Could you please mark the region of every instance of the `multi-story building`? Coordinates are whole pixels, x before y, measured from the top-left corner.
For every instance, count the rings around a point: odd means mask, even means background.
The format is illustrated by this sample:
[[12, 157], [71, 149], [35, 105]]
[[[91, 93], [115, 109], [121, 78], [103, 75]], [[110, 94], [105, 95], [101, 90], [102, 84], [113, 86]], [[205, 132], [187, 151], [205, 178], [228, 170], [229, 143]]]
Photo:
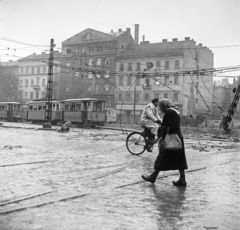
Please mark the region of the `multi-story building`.
[[11, 60], [7, 62], [0, 62], [0, 100], [1, 102], [10, 101], [18, 101], [18, 62], [16, 61], [11, 61]]
[[[158, 43], [152, 43], [143, 40], [140, 44], [135, 44], [130, 48], [118, 54], [116, 68], [118, 89], [116, 95], [117, 100], [116, 104], [116, 108], [121, 115], [121, 121], [131, 122], [135, 120], [139, 121], [143, 107], [154, 98], [168, 98], [172, 100], [175, 105], [179, 108], [181, 115], [186, 116], [195, 115], [209, 111], [209, 107], [212, 102], [213, 75], [204, 75], [194, 74], [193, 70], [213, 68], [213, 52], [206, 47], [203, 47], [202, 44], [196, 45], [196, 42], [187, 36], [182, 42], [175, 38], [170, 41], [164, 39]], [[148, 69], [148, 62], [153, 63], [153, 68]]]
[[[48, 78], [48, 64], [49, 54], [44, 52], [40, 54], [35, 54], [35, 53], [31, 55], [18, 60], [19, 65], [18, 76], [19, 85], [18, 90], [19, 100], [24, 103], [31, 100], [40, 99], [45, 99], [46, 95], [46, 91]], [[53, 90], [53, 97], [58, 97], [57, 93], [56, 86], [57, 81], [56, 80], [59, 75], [60, 71], [60, 67], [53, 65], [53, 86], [55, 90]], [[54, 54], [54, 63], [59, 63], [58, 59], [62, 56], [57, 50]]]
[[[104, 99], [107, 103], [107, 107], [114, 107], [116, 86], [116, 75], [115, 71], [116, 67], [116, 56], [121, 52], [128, 49], [134, 42], [128, 27], [125, 32], [120, 29], [116, 32], [112, 31], [109, 33], [105, 33], [88, 28], [85, 30], [62, 42], [62, 47], [63, 53], [61, 61], [62, 70], [61, 81], [63, 82], [61, 92], [61, 97], [68, 98], [86, 97], [87, 96]], [[64, 90], [64, 86], [68, 90]]]

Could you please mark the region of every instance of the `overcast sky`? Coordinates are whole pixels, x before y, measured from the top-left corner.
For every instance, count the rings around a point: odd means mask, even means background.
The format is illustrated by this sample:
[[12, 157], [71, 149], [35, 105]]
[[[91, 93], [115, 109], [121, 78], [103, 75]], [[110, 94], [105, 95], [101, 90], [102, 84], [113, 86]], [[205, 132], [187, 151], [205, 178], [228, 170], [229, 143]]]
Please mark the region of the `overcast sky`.
[[[145, 40], [152, 42], [159, 42], [163, 39], [168, 39], [177, 38], [182, 41], [186, 37], [190, 37], [198, 43], [202, 43], [205, 46], [210, 47], [214, 54], [214, 67], [220, 67], [240, 65], [240, 29], [239, 25], [240, 19], [240, 0], [85, 0], [0, 0], [0, 55], [1, 61], [15, 60], [20, 59], [11, 55], [22, 57], [35, 53], [40, 53], [47, 49], [50, 43], [52, 37], [59, 48], [61, 42], [87, 28], [91, 28], [100, 31], [105, 32], [116, 31], [120, 28], [124, 30], [129, 27], [134, 38], [134, 24], [140, 24], [140, 41], [145, 34]], [[13, 42], [9, 42], [2, 39], [10, 39], [20, 42], [34, 45], [30, 46]], [[240, 72], [231, 72], [223, 75], [229, 75], [233, 76], [240, 75]], [[231, 47], [220, 47], [222, 46], [233, 46]], [[44, 45], [38, 47], [36, 45]]]

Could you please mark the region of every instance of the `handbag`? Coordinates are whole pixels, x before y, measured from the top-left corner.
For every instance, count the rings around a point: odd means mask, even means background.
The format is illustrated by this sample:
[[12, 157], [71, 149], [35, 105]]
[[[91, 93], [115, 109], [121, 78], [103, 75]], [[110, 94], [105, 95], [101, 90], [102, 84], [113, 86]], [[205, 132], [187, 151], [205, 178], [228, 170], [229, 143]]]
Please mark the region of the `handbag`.
[[163, 148], [169, 150], [181, 150], [182, 148], [182, 142], [178, 136], [178, 135], [174, 133], [175, 134], [169, 134], [169, 127], [167, 130], [167, 133], [163, 142]]

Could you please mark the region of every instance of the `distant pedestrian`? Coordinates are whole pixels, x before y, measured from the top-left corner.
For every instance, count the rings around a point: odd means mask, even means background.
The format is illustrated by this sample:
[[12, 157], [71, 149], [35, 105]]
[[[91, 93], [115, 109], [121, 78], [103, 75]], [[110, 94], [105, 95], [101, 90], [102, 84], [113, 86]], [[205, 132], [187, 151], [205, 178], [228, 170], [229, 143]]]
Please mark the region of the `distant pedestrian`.
[[180, 174], [180, 177], [178, 181], [173, 181], [173, 185], [178, 186], [186, 186], [187, 184], [185, 178], [185, 174], [184, 170], [188, 168], [185, 153], [183, 137], [181, 133], [180, 126], [180, 118], [179, 111], [174, 107], [169, 99], [163, 99], [159, 100], [159, 107], [160, 111], [164, 114], [162, 122], [162, 126], [159, 128], [158, 135], [164, 139], [167, 133], [172, 134], [176, 134], [180, 139], [182, 143], [182, 148], [178, 150], [174, 150], [166, 149], [163, 144], [163, 140], [160, 148], [159, 153], [155, 161], [154, 168], [154, 172], [147, 176], [142, 176], [143, 179], [154, 184], [160, 171], [179, 170]]

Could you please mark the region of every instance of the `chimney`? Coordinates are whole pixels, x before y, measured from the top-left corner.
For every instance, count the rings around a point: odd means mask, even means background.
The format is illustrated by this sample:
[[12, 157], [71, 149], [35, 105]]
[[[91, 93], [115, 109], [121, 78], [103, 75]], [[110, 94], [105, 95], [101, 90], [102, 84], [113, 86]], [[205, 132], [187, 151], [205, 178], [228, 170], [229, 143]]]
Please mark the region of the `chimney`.
[[111, 33], [113, 33], [113, 30], [111, 30]]
[[189, 41], [190, 39], [190, 37], [185, 37], [185, 41]]
[[143, 43], [145, 40], [145, 35], [143, 35]]
[[178, 41], [178, 38], [173, 38], [172, 41]]
[[122, 32], [122, 29], [117, 30], [120, 32]]
[[126, 28], [126, 30], [130, 35], [131, 32], [130, 28]]
[[134, 43], [136, 45], [138, 45], [139, 41], [139, 24], [135, 24], [135, 30]]
[[162, 39], [162, 42], [167, 42], [169, 40], [165, 39]]

